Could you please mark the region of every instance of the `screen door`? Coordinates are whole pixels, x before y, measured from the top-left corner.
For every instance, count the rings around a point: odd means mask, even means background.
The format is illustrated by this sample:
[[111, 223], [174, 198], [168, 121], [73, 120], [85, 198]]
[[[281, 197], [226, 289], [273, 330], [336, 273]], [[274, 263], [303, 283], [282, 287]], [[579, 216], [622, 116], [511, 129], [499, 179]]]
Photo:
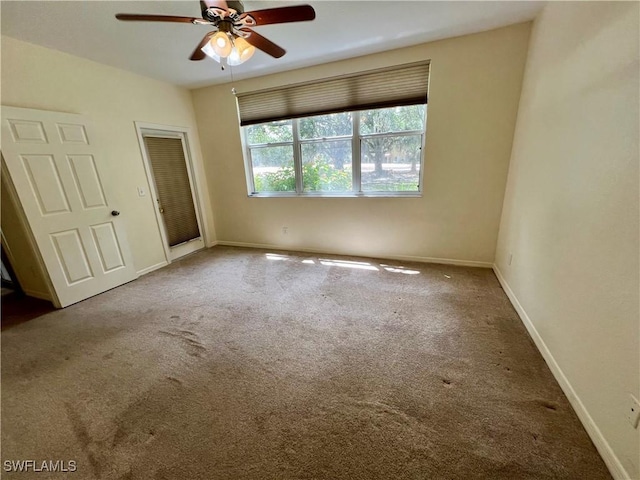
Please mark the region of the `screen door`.
[[[167, 243], [172, 253], [171, 258], [175, 258], [173, 252], [180, 250], [179, 256], [191, 252], [176, 248], [186, 243], [202, 240], [194, 200], [194, 194], [185, 153], [185, 146], [182, 138], [144, 135], [144, 141], [155, 184], [157, 206], [164, 224]], [[196, 249], [203, 248], [199, 245], [195, 245]]]

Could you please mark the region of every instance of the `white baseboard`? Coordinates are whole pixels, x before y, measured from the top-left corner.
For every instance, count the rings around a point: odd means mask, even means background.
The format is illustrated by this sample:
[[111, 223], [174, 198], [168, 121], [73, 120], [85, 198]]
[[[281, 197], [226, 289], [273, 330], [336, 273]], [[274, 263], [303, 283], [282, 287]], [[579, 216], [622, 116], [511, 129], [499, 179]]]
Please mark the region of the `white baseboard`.
[[210, 248], [217, 245], [218, 243], [218, 241], [216, 240], [208, 242], [207, 241], [206, 248]]
[[49, 293], [31, 290], [29, 289], [25, 289], [23, 290], [25, 294], [25, 295], [36, 298], [48, 301], [53, 301]]
[[493, 264], [493, 270], [503, 289], [517, 312], [530, 335], [566, 396], [604, 461], [615, 480], [630, 480], [631, 478], [603, 435], [560, 367], [524, 309], [506, 281], [497, 265]]
[[385, 258], [401, 261], [407, 261], [423, 263], [432, 263], [449, 265], [473, 267], [486, 268], [492, 268], [492, 262], [485, 262], [470, 260], [464, 260], [433, 257], [412, 256], [394, 255], [385, 256]]
[[492, 268], [494, 263], [468, 260], [464, 260], [430, 257], [393, 255], [373, 255], [362, 252], [352, 252], [329, 250], [312, 249], [289, 246], [284, 246], [252, 243], [225, 241], [217, 241], [216, 244], [223, 246], [232, 246], [250, 248], [268, 249], [282, 251], [298, 251], [308, 253], [331, 255], [356, 256], [371, 258], [377, 258], [401, 261], [407, 261], [425, 263], [432, 263], [474, 267]]
[[169, 264], [166, 260], [136, 272], [138, 276], [141, 276], [152, 272], [165, 266]]

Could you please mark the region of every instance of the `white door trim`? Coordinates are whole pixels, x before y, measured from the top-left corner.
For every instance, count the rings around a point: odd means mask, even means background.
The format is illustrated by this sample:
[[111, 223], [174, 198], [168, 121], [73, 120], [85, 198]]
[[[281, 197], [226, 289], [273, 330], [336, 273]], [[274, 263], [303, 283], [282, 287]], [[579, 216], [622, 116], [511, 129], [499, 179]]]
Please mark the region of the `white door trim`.
[[194, 159], [197, 158], [192, 143], [188, 140], [191, 135], [191, 128], [157, 124], [135, 121], [135, 127], [147, 179], [149, 193], [152, 197], [155, 218], [162, 241], [167, 263], [171, 263], [171, 253], [162, 216], [156, 204], [158, 195], [151, 165], [144, 142], [144, 134], [150, 134], [157, 137], [178, 138], [182, 140], [188, 175], [192, 191], [192, 195], [198, 226], [203, 243], [205, 249], [209, 241], [204, 226], [202, 205], [204, 204], [201, 193], [203, 189], [199, 188], [201, 182], [197, 170], [194, 166]]

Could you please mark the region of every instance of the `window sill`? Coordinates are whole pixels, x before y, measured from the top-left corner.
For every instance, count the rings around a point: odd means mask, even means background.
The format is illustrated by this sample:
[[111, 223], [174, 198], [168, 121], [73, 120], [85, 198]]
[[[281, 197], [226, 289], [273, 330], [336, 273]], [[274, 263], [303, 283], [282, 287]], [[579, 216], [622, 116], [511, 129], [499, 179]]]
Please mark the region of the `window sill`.
[[300, 194], [293, 192], [265, 192], [261, 193], [254, 193], [248, 194], [248, 198], [422, 198], [423, 196], [422, 192], [378, 192], [356, 193], [340, 192], [342, 193], [304, 193]]

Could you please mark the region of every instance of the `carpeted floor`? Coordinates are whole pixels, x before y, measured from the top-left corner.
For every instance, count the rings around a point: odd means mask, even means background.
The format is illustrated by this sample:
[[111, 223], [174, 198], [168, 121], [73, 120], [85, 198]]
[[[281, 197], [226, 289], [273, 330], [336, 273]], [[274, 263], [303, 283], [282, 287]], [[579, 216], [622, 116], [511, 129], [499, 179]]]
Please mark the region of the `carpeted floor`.
[[75, 460], [76, 473], [5, 473], [2, 478], [155, 479], [536, 479], [610, 479], [608, 471], [490, 270], [437, 265], [217, 247], [189, 257], [121, 287], [62, 310], [51, 312], [2, 332], [2, 460]]
[[51, 302], [31, 297], [26, 297], [23, 293], [13, 290], [3, 289], [3, 293], [1, 299], [1, 311], [2, 315], [0, 324], [3, 331], [16, 325], [30, 320], [55, 310]]

